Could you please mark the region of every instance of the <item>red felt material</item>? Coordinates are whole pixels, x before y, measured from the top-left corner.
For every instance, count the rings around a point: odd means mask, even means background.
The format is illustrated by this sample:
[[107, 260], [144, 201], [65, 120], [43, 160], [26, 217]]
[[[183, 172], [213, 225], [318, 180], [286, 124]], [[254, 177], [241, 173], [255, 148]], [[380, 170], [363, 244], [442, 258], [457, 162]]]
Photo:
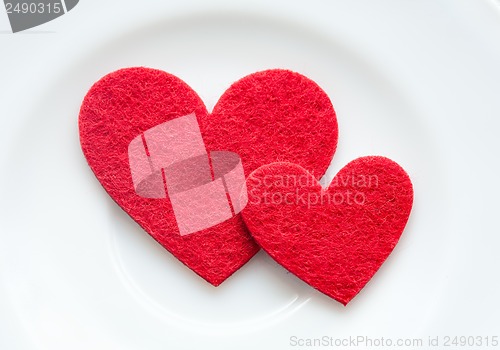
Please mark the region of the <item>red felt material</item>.
[[346, 305], [369, 281], [395, 247], [407, 222], [413, 202], [413, 190], [411, 181], [405, 171], [396, 163], [386, 158], [373, 156], [359, 158], [346, 165], [336, 176], [328, 189], [323, 189], [312, 175], [296, 164], [278, 163], [263, 166], [251, 174], [247, 180], [249, 202], [242, 213], [245, 223], [259, 245], [280, 264], [304, 281], [325, 294]]
[[155, 239], [188, 267], [212, 284], [217, 286], [248, 261], [259, 249], [248, 233], [240, 215], [210, 228], [185, 236], [180, 236], [169, 199], [151, 199], [138, 196], [134, 190], [127, 155], [127, 147], [134, 137], [163, 122], [195, 112], [207, 150], [230, 151], [240, 154], [246, 175], [262, 165], [278, 161], [286, 161], [299, 164], [320, 177], [326, 170], [334, 154], [337, 142], [337, 120], [331, 103], [325, 92], [312, 81], [302, 75], [284, 70], [269, 70], [250, 75], [233, 84], [220, 99], [212, 114], [208, 113], [201, 99], [188, 85], [178, 78], [162, 71], [145, 68], [128, 68], [109, 74], [94, 84], [84, 99], [79, 116], [80, 139], [83, 152], [91, 168], [106, 191], [131, 217]]

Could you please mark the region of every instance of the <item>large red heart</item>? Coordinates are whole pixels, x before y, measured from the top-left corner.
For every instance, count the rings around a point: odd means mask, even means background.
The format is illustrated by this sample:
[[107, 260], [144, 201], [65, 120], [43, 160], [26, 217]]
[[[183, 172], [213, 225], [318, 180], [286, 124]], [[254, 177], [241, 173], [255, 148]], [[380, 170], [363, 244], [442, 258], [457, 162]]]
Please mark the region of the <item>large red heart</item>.
[[105, 76], [92, 87], [84, 99], [79, 116], [80, 141], [84, 154], [91, 168], [106, 191], [129, 215], [157, 241], [187, 266], [213, 285], [218, 285], [248, 261], [259, 249], [248, 233], [240, 215], [207, 229], [185, 236], [180, 235], [169, 199], [142, 198], [135, 193], [130, 172], [127, 148], [133, 139], [147, 130], [160, 124], [194, 112], [196, 116], [207, 149], [233, 151], [241, 157], [246, 175], [262, 165], [277, 161], [287, 161], [299, 164], [318, 177], [324, 173], [334, 154], [337, 142], [337, 122], [333, 107], [327, 95], [317, 84], [300, 74], [284, 70], [269, 70], [250, 75], [233, 84], [223, 95], [210, 115], [199, 97], [188, 85], [178, 78], [162, 71], [145, 68], [130, 68], [120, 70]]
[[280, 264], [304, 281], [325, 294], [346, 305], [368, 282], [393, 250], [399, 239], [407, 222], [413, 202], [413, 189], [408, 174], [397, 164], [385, 157], [361, 157], [346, 165], [336, 176], [328, 189], [323, 189], [312, 175], [296, 164], [278, 163], [262, 166], [247, 178], [248, 204], [242, 213], [245, 223], [259, 245]]

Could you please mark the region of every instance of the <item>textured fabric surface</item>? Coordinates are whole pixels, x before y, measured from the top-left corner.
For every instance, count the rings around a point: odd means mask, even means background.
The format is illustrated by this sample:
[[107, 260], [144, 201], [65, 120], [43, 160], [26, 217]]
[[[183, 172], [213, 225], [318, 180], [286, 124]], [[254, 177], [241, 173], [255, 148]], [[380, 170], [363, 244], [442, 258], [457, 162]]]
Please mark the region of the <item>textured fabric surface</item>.
[[252, 74], [234, 83], [221, 98], [215, 107], [213, 113], [209, 114], [200, 98], [188, 85], [178, 78], [162, 71], [146, 68], [127, 68], [109, 74], [94, 84], [84, 99], [79, 116], [80, 139], [83, 152], [92, 170], [106, 191], [144, 230], [188, 267], [212, 284], [219, 285], [252, 257], [259, 249], [248, 233], [240, 215], [210, 228], [185, 236], [180, 235], [169, 199], [142, 198], [135, 193], [127, 155], [127, 147], [136, 136], [159, 124], [195, 112], [207, 150], [231, 151], [240, 155], [246, 175], [264, 164], [280, 161], [297, 163], [319, 178], [326, 170], [334, 154], [337, 142], [337, 123], [335, 113], [328, 96], [314, 82], [299, 74], [284, 70], [270, 70]]
[[303, 168], [295, 164], [277, 163], [263, 166], [252, 173], [247, 179], [248, 195], [248, 204], [242, 213], [246, 225], [259, 245], [280, 264], [304, 281], [320, 291], [345, 305], [358, 293], [373, 276], [395, 247], [407, 222], [413, 202], [413, 187], [408, 175], [398, 164], [384, 157], [372, 156], [356, 159], [345, 166], [336, 176], [328, 189], [323, 189], [314, 177]]

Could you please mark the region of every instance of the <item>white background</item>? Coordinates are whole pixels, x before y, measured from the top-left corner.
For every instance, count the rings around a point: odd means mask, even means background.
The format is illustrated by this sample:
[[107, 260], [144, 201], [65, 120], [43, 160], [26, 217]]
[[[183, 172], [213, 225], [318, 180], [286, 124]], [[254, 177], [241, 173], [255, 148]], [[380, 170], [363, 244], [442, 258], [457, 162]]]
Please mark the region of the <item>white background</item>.
[[[339, 338], [362, 335], [377, 338], [420, 338], [454, 336], [500, 336], [499, 226], [497, 221], [499, 208], [500, 26], [500, 4], [494, 0], [266, 1], [85, 1], [60, 18], [28, 31], [12, 35], [5, 11], [0, 11], [0, 335], [0, 349], [292, 349], [289, 337], [312, 338], [324, 336]], [[415, 187], [414, 208], [407, 227], [396, 249], [365, 289], [346, 308], [317, 292], [286, 272], [261, 252], [219, 288], [211, 287], [162, 249], [108, 198], [88, 168], [79, 147], [77, 123], [79, 107], [88, 88], [104, 74], [126, 66], [147, 66], [162, 69], [181, 77], [199, 93], [210, 110], [230, 83], [257, 70], [272, 68], [289, 68], [311, 77], [330, 95], [338, 115], [340, 134], [338, 151], [324, 180], [328, 182], [341, 167], [358, 156], [377, 154], [393, 158], [409, 172]]]

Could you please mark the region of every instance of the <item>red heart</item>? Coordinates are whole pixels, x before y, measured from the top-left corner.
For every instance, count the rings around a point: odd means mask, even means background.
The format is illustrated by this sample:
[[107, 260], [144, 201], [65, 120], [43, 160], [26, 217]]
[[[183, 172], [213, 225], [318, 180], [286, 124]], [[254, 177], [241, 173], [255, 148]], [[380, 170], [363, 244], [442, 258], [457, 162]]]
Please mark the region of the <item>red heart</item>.
[[81, 146], [89, 165], [108, 194], [143, 228], [156, 240], [187, 266], [213, 285], [218, 285], [248, 261], [259, 249], [248, 233], [240, 215], [207, 229], [185, 236], [180, 235], [169, 199], [142, 198], [135, 193], [130, 171], [127, 149], [133, 139], [147, 130], [164, 122], [195, 112], [207, 150], [231, 150], [240, 155], [246, 175], [263, 164], [279, 161], [286, 161], [298, 163], [319, 177], [324, 173], [334, 154], [337, 142], [337, 125], [335, 113], [329, 98], [317, 84], [302, 75], [284, 70], [269, 70], [250, 75], [233, 84], [224, 94], [210, 115], [197, 94], [185, 83], [178, 78], [162, 71], [145, 68], [121, 69], [104, 77], [90, 89], [82, 104], [79, 120]]
[[264, 166], [251, 173], [247, 180], [248, 194], [248, 204], [242, 213], [246, 225], [259, 245], [280, 264], [308, 284], [345, 305], [365, 286], [389, 255], [397, 243], [407, 222], [413, 202], [413, 188], [408, 175], [398, 164], [384, 157], [361, 157], [347, 164], [336, 176], [328, 189], [323, 189], [312, 175], [298, 165], [287, 163], [277, 163]]

